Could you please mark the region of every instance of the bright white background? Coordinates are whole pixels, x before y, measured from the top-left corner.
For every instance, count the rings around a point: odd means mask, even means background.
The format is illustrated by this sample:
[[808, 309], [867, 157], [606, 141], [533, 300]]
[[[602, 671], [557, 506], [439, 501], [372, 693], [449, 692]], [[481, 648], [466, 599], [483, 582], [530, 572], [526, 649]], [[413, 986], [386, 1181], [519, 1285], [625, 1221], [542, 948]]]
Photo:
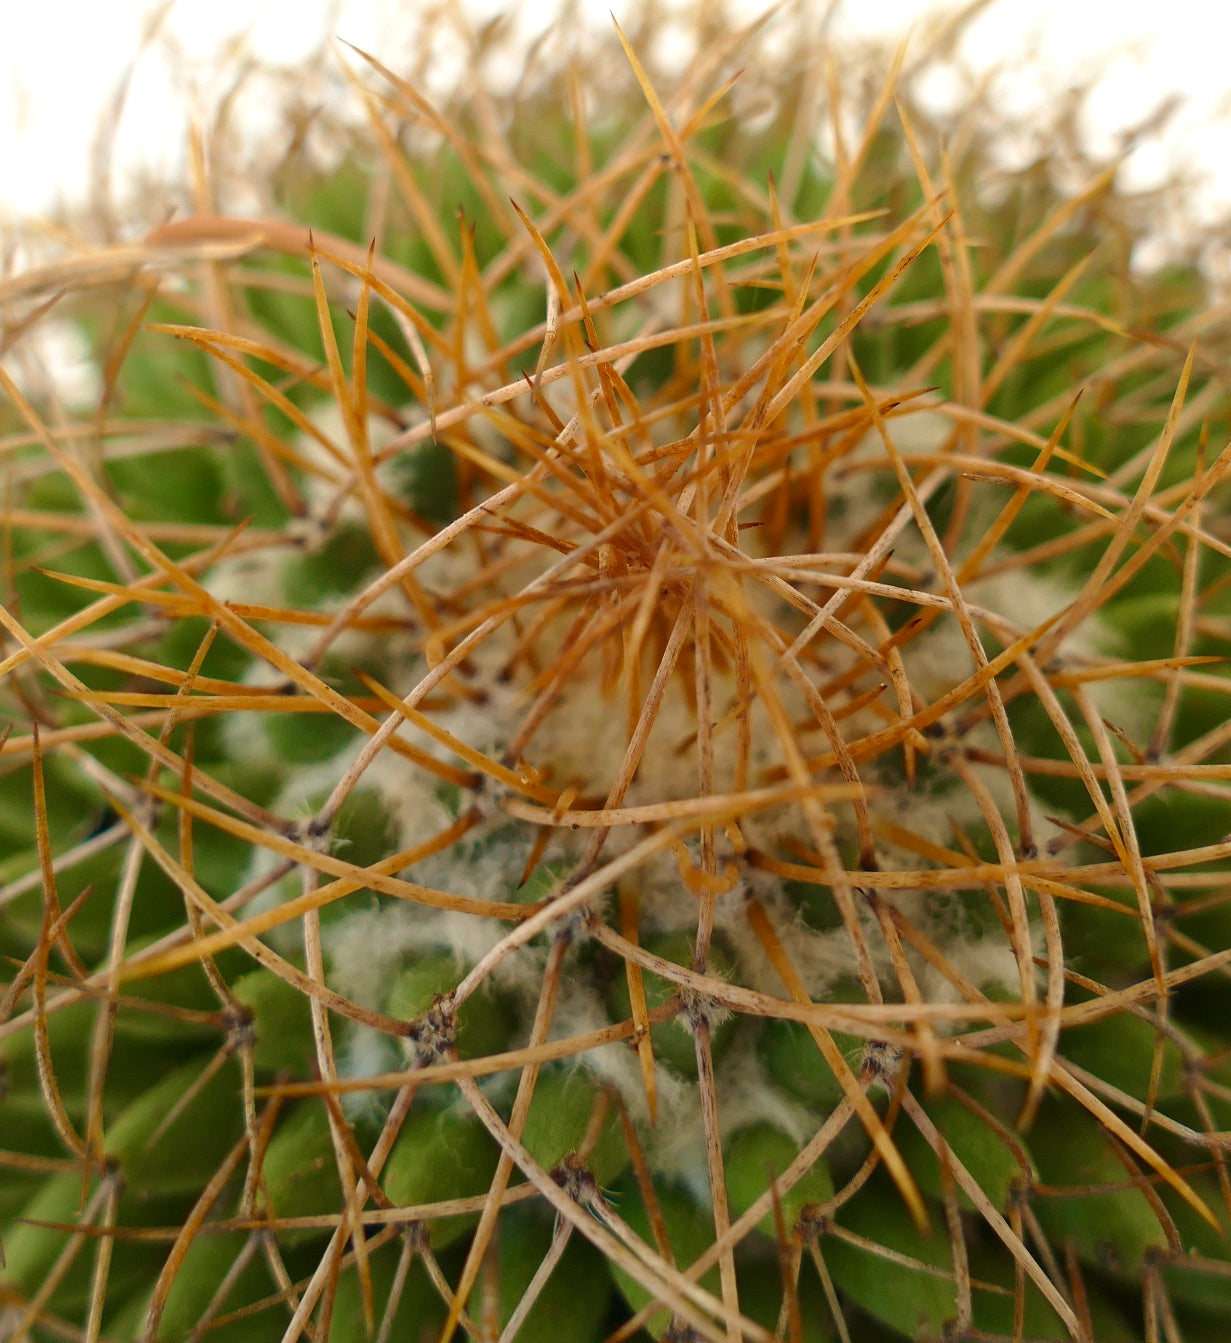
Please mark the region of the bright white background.
[[[418, 0], [170, 0], [0, 0], [0, 218], [37, 215], [59, 202], [82, 198], [89, 182], [94, 132], [106, 101], [140, 47], [142, 33], [156, 11], [167, 9], [162, 29], [184, 53], [178, 71], [169, 72], [164, 47], [155, 43], [136, 63], [115, 155], [121, 174], [133, 162], [174, 173], [182, 162], [185, 99], [175, 95], [238, 44], [267, 60], [294, 68], [330, 31], [372, 52], [381, 52], [397, 16], [413, 13]], [[1090, 103], [1085, 131], [1099, 148], [1110, 150], [1116, 131], [1139, 121], [1169, 94], [1180, 94], [1184, 104], [1167, 137], [1138, 151], [1129, 166], [1137, 185], [1154, 184], [1180, 162], [1201, 176], [1188, 208], [1208, 218], [1231, 201], [1231, 18], [1213, 18], [1224, 6], [1208, 0], [992, 0], [969, 29], [963, 52], [976, 67], [1009, 62], [1004, 95], [1018, 106], [1044, 106], [1097, 71], [1101, 91]], [[841, 0], [837, 29], [898, 35], [932, 9], [924, 0]], [[504, 7], [489, 0], [469, 0], [468, 9], [491, 14]], [[821, 0], [797, 0], [821, 18], [829, 6]], [[635, 0], [608, 0], [617, 17]], [[532, 0], [520, 12], [540, 12], [548, 6]], [[1038, 46], [1038, 60], [1022, 59], [1031, 42]]]

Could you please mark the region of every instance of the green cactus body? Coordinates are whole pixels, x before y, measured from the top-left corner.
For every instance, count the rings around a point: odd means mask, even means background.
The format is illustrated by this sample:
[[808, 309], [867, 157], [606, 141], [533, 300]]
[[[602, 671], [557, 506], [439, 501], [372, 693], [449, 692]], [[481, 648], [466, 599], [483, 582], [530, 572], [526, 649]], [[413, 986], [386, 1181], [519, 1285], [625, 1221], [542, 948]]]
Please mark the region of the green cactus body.
[[850, 88], [826, 89], [822, 39], [783, 18], [742, 31], [699, 5], [688, 62], [660, 58], [648, 4], [626, 40], [530, 64], [515, 96], [483, 91], [490, 35], [475, 38], [473, 91], [437, 106], [422, 93], [440, 31], [428, 30], [419, 72], [363, 61], [365, 129], [329, 112], [332, 168], [297, 146], [259, 185], [261, 219], [182, 213], [121, 255], [98, 243], [6, 288], [12, 348], [63, 317], [90, 343], [99, 390], [77, 409], [2, 375], [3, 638], [0, 653], [0, 951], [4, 956], [0, 1336], [38, 1340], [648, 1340], [1145, 1340], [1227, 1337], [1228, 924], [1231, 580], [1226, 315], [1194, 261], [1150, 274], [1133, 265], [1149, 204], [1056, 155], [1010, 171], [988, 106], [937, 124], [883, 54], [852, 55]]

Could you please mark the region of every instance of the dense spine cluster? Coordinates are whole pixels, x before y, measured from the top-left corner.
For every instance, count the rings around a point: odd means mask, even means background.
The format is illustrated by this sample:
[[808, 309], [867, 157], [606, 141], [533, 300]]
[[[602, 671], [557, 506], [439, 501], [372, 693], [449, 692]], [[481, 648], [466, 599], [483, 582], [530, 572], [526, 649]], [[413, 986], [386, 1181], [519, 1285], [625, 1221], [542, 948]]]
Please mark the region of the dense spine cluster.
[[[513, 94], [475, 84], [446, 105], [373, 56], [351, 56], [362, 130], [337, 117], [326, 168], [296, 139], [251, 218], [228, 213], [202, 174], [193, 208], [155, 226], [139, 246], [91, 244], [6, 282], [0, 435], [5, 596], [0, 658], [0, 947], [10, 971], [0, 1006], [1, 1338], [39, 1340], [715, 1340], [1199, 1340], [1225, 1337], [1229, 1314], [1229, 1014], [1231, 517], [1227, 318], [1194, 263], [1138, 272], [1146, 204], [1118, 189], [1113, 165], [1073, 189], [1073, 162], [1005, 168], [986, 107], [944, 126], [925, 116], [897, 59], [866, 57], [845, 89], [821, 40], [698, 17], [688, 63], [656, 62], [650, 13], [583, 57], [544, 55]], [[63, 319], [88, 343], [97, 386], [76, 408], [28, 375], [40, 331]]]

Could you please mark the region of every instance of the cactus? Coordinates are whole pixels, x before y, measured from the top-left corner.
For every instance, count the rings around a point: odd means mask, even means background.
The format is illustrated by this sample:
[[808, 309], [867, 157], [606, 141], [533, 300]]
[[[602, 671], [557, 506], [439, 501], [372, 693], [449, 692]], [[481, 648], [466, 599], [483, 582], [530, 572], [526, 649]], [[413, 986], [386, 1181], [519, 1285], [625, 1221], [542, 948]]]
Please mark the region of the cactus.
[[11, 972], [0, 1015], [4, 1337], [44, 1340], [782, 1340], [1223, 1339], [1231, 1316], [1226, 865], [1231, 861], [1227, 322], [1195, 260], [1144, 273], [1134, 262], [1150, 213], [1104, 166], [1074, 189], [1072, 155], [1006, 168], [986, 105], [947, 125], [925, 115], [899, 59], [849, 58], [845, 87], [816, 35], [697, 14], [684, 66], [658, 55], [650, 6], [622, 30], [565, 59], [550, 42], [511, 94], [486, 86], [490, 35], [470, 35], [473, 81], [433, 102], [418, 74], [351, 53], [356, 119], [327, 111], [330, 160], [312, 158], [306, 132], [268, 173], [257, 218], [226, 214], [202, 174], [194, 205], [127, 246], [91, 244], [6, 283], [12, 369], [54, 320], [87, 341], [97, 386], [86, 405], [3, 371], [4, 587], [0, 668], [0, 944]]

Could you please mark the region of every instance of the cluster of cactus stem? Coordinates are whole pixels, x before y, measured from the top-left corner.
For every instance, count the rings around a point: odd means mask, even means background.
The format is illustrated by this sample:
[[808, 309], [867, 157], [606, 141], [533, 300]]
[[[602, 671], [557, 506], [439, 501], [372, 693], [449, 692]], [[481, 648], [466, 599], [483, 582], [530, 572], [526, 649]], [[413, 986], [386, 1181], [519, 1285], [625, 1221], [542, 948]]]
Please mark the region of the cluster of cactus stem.
[[[420, 75], [348, 50], [353, 119], [327, 125], [331, 159], [312, 158], [304, 123], [248, 216], [228, 213], [223, 168], [198, 166], [192, 201], [136, 243], [81, 242], [3, 286], [0, 710], [0, 1049], [0, 1336], [8, 1340], [483, 1341], [1224, 1340], [1231, 1325], [1231, 874], [1231, 533], [1227, 318], [1194, 262], [1139, 270], [1151, 202], [1120, 189], [1114, 163], [1075, 186], [1072, 152], [1009, 168], [985, 103], [942, 124], [921, 110], [903, 53], [843, 65], [799, 16], [741, 30], [699, 7], [689, 60], [658, 58], [651, 8], [583, 53], [549, 39], [512, 93], [489, 90], [478, 36], [463, 96], [432, 101]], [[96, 380], [84, 402], [35, 375], [39, 332], [59, 323], [87, 342]]]

